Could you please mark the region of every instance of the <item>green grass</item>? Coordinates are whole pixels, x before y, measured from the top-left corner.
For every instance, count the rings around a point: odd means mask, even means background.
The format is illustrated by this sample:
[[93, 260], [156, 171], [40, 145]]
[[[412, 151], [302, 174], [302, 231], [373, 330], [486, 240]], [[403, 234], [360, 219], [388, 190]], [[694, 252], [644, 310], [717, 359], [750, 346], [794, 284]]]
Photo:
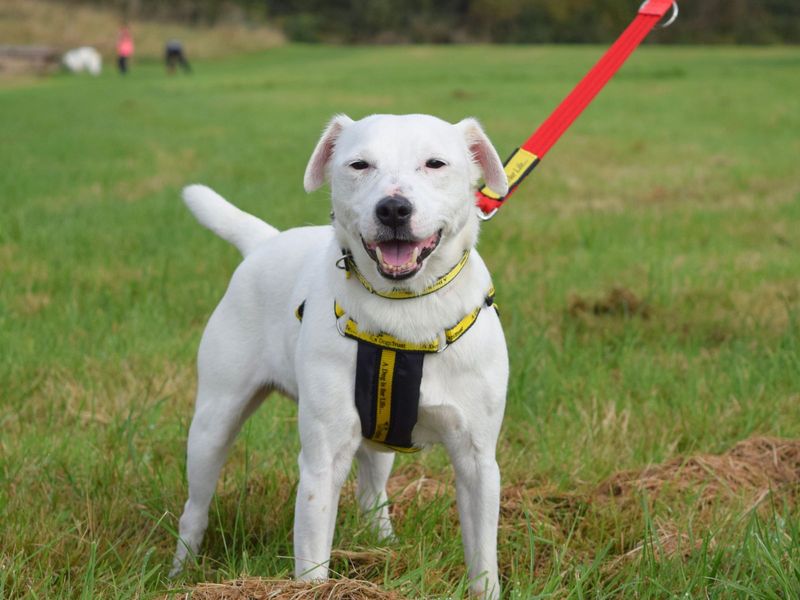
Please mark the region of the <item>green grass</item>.
[[[179, 187], [190, 182], [208, 183], [243, 208], [282, 228], [328, 220], [327, 191], [304, 195], [301, 173], [326, 119], [338, 111], [357, 118], [374, 112], [427, 112], [451, 120], [479, 116], [502, 156], [508, 154], [541, 122], [603, 51], [596, 47], [450, 47], [348, 48], [284, 47], [259, 55], [197, 64], [194, 76], [166, 78], [160, 67], [143, 65], [124, 80], [110, 73], [98, 79], [61, 76], [0, 91], [0, 597], [147, 597], [197, 581], [252, 575], [285, 576], [291, 572], [291, 526], [298, 445], [293, 404], [277, 397], [269, 399], [241, 434], [221, 479], [202, 556], [181, 582], [169, 583], [165, 577], [184, 496], [184, 443], [193, 404], [193, 359], [202, 329], [239, 259], [235, 250], [196, 225], [179, 200]], [[699, 452], [721, 453], [746, 437], [764, 435], [800, 438], [800, 111], [800, 50], [792, 48], [644, 48], [636, 54], [483, 233], [479, 248], [493, 272], [512, 360], [507, 416], [498, 451], [504, 485], [528, 490], [520, 508], [503, 512], [500, 537], [501, 569], [508, 598], [698, 597], [787, 598], [800, 596], [800, 544], [796, 484], [763, 499], [755, 511], [742, 491], [703, 507], [691, 493], [636, 497], [627, 504], [598, 500], [594, 491], [612, 473]], [[360, 567], [338, 557], [332, 567], [342, 574], [366, 576], [410, 597], [463, 597], [466, 584], [452, 494], [409, 505], [397, 526], [400, 540]], [[346, 492], [334, 546], [340, 550], [371, 549], [377, 545]], [[579, 298], [589, 307], [618, 286], [644, 300], [648, 313], [599, 315], [574, 309]], [[453, 482], [444, 452], [399, 458], [398, 471]], [[680, 532], [681, 551], [665, 552], [663, 531]]]

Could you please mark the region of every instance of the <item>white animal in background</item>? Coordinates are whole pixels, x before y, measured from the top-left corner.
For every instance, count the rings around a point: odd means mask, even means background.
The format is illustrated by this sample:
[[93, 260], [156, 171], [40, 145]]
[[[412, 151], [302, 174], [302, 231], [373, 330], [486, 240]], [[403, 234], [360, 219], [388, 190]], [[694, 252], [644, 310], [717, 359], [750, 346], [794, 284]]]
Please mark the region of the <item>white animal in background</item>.
[[442, 442], [454, 465], [458, 507], [472, 592], [484, 598], [498, 599], [497, 534], [501, 480], [495, 454], [505, 404], [508, 363], [504, 334], [494, 307], [491, 277], [475, 246], [480, 228], [473, 193], [480, 176], [497, 194], [507, 192], [507, 180], [500, 159], [478, 122], [468, 118], [454, 125], [428, 115], [374, 115], [355, 122], [342, 115], [332, 119], [308, 162], [304, 181], [307, 192], [331, 181], [333, 225], [291, 229], [283, 232], [236, 208], [206, 186], [194, 185], [184, 189], [184, 200], [199, 222], [238, 247], [244, 257], [207, 326], [199, 348], [197, 405], [189, 433], [187, 463], [189, 494], [182, 516], [172, 574], [180, 572], [188, 555], [197, 553], [208, 522], [208, 510], [227, 451], [243, 424], [270, 391], [277, 390], [297, 400], [301, 446], [294, 529], [295, 576], [306, 581], [327, 578], [340, 491], [354, 458], [358, 461], [358, 500], [382, 539], [393, 538], [385, 488], [396, 450], [409, 451]]
[[71, 72], [76, 73], [87, 72], [94, 76], [100, 75], [102, 70], [102, 58], [99, 52], [93, 47], [85, 46], [67, 51], [62, 58], [63, 65]]

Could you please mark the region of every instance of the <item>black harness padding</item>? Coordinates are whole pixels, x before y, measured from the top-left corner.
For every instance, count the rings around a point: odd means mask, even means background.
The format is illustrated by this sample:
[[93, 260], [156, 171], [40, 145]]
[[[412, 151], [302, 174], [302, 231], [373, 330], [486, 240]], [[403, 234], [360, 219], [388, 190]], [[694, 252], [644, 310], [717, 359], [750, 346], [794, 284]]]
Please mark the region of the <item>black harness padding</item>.
[[360, 417], [362, 434], [366, 438], [388, 446], [400, 451], [411, 452], [418, 450], [411, 441], [412, 431], [417, 422], [421, 383], [425, 353], [386, 349], [358, 340], [355, 386], [355, 404]]

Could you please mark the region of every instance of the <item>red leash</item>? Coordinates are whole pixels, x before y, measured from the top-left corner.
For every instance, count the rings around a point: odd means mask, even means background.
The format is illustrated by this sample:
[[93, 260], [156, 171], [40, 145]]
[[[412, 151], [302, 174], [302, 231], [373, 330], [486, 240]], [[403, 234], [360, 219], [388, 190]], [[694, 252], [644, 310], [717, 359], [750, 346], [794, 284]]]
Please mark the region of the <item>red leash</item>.
[[674, 6], [674, 12], [664, 26], [670, 25], [678, 15], [677, 3], [672, 0], [645, 0], [633, 21], [603, 56], [547, 119], [504, 164], [509, 186], [507, 194], [501, 197], [485, 186], [476, 192], [477, 202], [481, 217], [488, 220], [492, 217], [525, 178], [613, 76], [651, 30], [657, 24], [670, 8]]

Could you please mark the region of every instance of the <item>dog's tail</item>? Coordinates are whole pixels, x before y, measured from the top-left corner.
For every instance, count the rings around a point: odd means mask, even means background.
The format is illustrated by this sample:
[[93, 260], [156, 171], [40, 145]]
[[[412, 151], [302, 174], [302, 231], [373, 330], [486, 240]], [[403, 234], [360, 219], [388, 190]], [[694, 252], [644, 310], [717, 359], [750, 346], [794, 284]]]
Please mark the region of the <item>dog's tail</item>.
[[195, 184], [184, 188], [182, 194], [184, 202], [195, 217], [201, 224], [238, 248], [241, 253], [245, 257], [265, 241], [279, 233], [278, 230], [259, 219], [237, 208], [207, 186]]

